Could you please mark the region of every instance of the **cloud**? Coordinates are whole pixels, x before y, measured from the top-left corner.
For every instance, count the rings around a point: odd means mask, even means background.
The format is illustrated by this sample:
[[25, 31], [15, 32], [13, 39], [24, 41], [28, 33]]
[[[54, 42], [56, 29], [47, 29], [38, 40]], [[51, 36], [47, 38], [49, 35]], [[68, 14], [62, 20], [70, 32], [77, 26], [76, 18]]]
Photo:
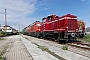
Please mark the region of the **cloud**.
[[46, 3], [49, 1], [47, 0], [38, 0], [36, 4], [37, 8], [37, 11], [42, 11], [51, 9], [49, 7], [50, 4]]
[[[7, 18], [8, 24], [10, 24], [12, 23], [14, 25], [16, 24], [14, 23], [21, 24], [26, 22], [27, 24], [26, 19], [28, 22], [28, 18], [25, 17], [29, 14], [30, 16], [33, 12], [34, 14], [34, 12], [36, 9], [35, 5], [37, 1], [38, 0], [0, 0], [0, 22], [3, 26], [4, 18], [5, 20], [4, 14], [5, 16], [4, 10], [6, 9], [7, 14]], [[25, 20], [24, 21], [24, 19], [25, 19]]]
[[49, 10], [51, 8], [41, 8], [43, 9], [39, 9], [39, 11], [45, 10]]

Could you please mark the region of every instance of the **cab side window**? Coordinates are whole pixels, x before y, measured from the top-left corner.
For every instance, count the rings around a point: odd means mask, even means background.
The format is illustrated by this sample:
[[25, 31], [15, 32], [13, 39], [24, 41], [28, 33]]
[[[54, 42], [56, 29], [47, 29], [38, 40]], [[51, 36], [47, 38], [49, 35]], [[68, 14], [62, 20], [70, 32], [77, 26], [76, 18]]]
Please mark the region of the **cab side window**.
[[46, 18], [41, 19], [44, 21], [42, 22], [46, 22]]

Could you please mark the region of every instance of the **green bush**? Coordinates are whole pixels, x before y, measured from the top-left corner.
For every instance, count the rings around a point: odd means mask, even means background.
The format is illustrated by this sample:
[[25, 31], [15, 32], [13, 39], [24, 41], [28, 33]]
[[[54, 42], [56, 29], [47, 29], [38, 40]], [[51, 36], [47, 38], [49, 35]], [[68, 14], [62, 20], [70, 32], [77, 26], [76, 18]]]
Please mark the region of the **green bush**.
[[90, 34], [88, 35], [87, 35], [83, 38], [85, 41], [90, 42]]
[[0, 36], [6, 36], [6, 32], [1, 31], [0, 34]]
[[90, 42], [90, 34], [85, 35], [83, 38], [78, 38], [79, 41], [88, 42]]

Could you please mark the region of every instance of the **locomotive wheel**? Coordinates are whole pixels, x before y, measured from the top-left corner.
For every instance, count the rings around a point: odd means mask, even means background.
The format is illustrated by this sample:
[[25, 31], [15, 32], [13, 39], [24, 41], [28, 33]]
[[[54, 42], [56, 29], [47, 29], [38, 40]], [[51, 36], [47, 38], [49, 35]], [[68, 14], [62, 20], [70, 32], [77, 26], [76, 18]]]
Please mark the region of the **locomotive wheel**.
[[81, 33], [80, 38], [83, 38], [85, 36], [82, 34]]
[[39, 38], [39, 36], [35, 36], [38, 38]]
[[42, 35], [44, 36], [41, 38], [45, 39], [46, 35]]

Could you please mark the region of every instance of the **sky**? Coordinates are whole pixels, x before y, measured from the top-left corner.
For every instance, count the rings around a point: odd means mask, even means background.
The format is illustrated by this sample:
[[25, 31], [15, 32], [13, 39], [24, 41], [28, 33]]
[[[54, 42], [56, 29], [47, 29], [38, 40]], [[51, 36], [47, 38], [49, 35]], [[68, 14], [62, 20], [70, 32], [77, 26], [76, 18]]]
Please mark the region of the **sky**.
[[89, 24], [90, 20], [90, 0], [0, 0], [0, 22], [1, 26], [5, 25], [5, 10], [6, 8], [7, 23], [7, 25], [11, 26], [17, 29], [19, 29], [19, 26], [21, 30], [25, 27], [31, 24], [36, 21], [42, 21], [42, 18], [52, 14], [53, 13], [59, 16], [62, 16], [68, 14], [76, 15], [78, 18], [78, 20], [82, 20], [86, 23], [86, 27], [90, 27], [90, 22]]

